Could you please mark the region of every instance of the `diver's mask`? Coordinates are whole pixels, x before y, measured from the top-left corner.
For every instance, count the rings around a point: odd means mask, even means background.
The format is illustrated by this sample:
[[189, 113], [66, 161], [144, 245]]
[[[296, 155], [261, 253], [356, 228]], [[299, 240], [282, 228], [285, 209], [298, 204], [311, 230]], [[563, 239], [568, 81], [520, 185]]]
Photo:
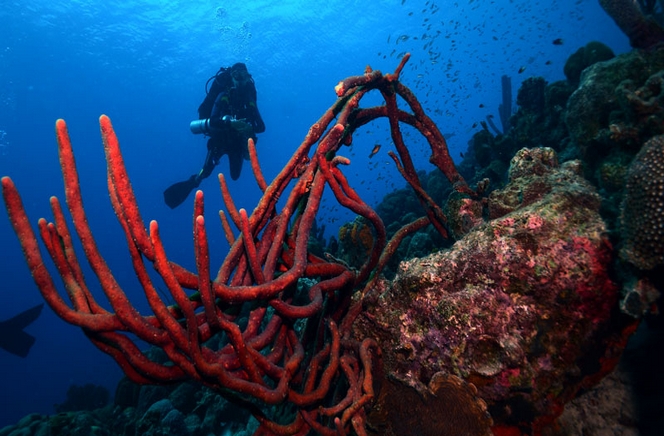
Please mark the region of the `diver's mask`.
[[238, 69], [231, 72], [231, 76], [233, 81], [233, 86], [236, 88], [242, 88], [249, 84], [251, 76], [246, 70]]

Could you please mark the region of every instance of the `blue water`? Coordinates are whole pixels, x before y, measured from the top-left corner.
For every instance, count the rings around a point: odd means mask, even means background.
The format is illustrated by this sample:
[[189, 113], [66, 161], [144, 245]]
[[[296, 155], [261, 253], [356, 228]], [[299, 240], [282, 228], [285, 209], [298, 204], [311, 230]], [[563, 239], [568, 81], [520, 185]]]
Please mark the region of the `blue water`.
[[[139, 308], [146, 308], [125, 249], [124, 239], [108, 201], [104, 157], [99, 135], [98, 116], [107, 113], [115, 126], [144, 219], [158, 219], [170, 258], [192, 268], [191, 201], [172, 211], [162, 201], [162, 190], [200, 170], [205, 154], [205, 139], [191, 134], [188, 127], [204, 94], [204, 82], [222, 66], [244, 61], [255, 79], [259, 106], [268, 130], [259, 136], [259, 154], [267, 178], [271, 180], [299, 144], [309, 128], [335, 100], [334, 86], [346, 76], [361, 74], [367, 65], [391, 73], [405, 51], [413, 54], [401, 80], [412, 89], [441, 130], [450, 135], [449, 145], [455, 158], [464, 150], [474, 130], [471, 126], [492, 113], [497, 121], [501, 75], [512, 76], [514, 94], [525, 77], [542, 76], [550, 82], [564, 79], [562, 68], [566, 57], [591, 40], [601, 40], [619, 53], [629, 50], [628, 42], [594, 0], [561, 1], [501, 0], [490, 1], [334, 0], [323, 2], [297, 1], [118, 1], [5, 1], [0, 9], [0, 175], [10, 175], [20, 190], [31, 221], [50, 216], [48, 196], [64, 197], [53, 130], [56, 118], [67, 120], [76, 154], [88, 216], [99, 246], [120, 283]], [[53, 413], [53, 404], [63, 402], [70, 384], [96, 383], [113, 389], [122, 374], [111, 359], [89, 343], [80, 330], [62, 321], [48, 307], [28, 330], [38, 341], [24, 360], [0, 350], [0, 428], [31, 412]], [[403, 186], [388, 156], [386, 122], [360, 129], [351, 148], [341, 151], [353, 161], [344, 171], [363, 198], [373, 206], [390, 188]], [[0, 321], [41, 302], [5, 213], [0, 213]], [[215, 266], [223, 260], [227, 247], [215, 216], [222, 205], [214, 176], [203, 183]], [[260, 193], [246, 164], [241, 179], [230, 186], [239, 206], [252, 209]], [[342, 222], [353, 219], [328, 200], [323, 206], [322, 219], [330, 236]], [[430, 169], [424, 142], [411, 137], [409, 145], [419, 168]], [[370, 161], [367, 156], [375, 143], [386, 144]], [[98, 296], [100, 289], [86, 269], [91, 288]], [[226, 171], [228, 163], [223, 159], [217, 170]], [[557, 37], [565, 40], [562, 45], [551, 44]]]

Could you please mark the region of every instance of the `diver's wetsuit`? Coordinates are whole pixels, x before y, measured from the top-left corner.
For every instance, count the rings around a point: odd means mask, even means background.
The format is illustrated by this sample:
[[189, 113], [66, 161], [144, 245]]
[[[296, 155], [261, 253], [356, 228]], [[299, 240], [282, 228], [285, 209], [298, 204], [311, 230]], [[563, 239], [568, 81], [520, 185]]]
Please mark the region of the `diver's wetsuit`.
[[[229, 158], [231, 179], [235, 180], [239, 178], [244, 160], [249, 158], [247, 144], [247, 140], [251, 138], [256, 141], [256, 133], [261, 133], [265, 131], [265, 126], [256, 104], [257, 95], [254, 83], [244, 67], [247, 80], [239, 84], [235, 83], [232, 77], [233, 71], [239, 65], [244, 66], [244, 63], [235, 65], [218, 73], [205, 100], [199, 107], [199, 119], [210, 118], [210, 124], [214, 129], [207, 143], [207, 155], [202, 169], [196, 177], [198, 184], [203, 179], [209, 176], [223, 155], [227, 154]], [[245, 123], [234, 121], [230, 120], [241, 120]], [[214, 104], [210, 103], [214, 97]]]

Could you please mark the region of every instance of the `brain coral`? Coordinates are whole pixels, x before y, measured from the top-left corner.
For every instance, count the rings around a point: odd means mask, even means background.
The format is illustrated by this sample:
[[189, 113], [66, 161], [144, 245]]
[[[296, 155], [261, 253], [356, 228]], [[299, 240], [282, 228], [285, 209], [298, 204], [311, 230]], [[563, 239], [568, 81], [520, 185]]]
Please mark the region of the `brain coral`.
[[664, 263], [664, 135], [659, 135], [646, 142], [634, 159], [628, 171], [625, 193], [621, 207], [621, 232], [623, 240], [623, 246], [620, 252], [621, 257], [641, 269], [648, 270]]

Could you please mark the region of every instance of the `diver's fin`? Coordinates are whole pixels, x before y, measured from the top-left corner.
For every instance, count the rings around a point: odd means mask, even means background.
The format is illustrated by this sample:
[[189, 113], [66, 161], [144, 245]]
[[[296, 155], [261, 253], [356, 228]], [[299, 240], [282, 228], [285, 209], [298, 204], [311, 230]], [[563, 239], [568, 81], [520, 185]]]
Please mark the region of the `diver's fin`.
[[191, 191], [197, 187], [198, 185], [194, 176], [185, 181], [179, 182], [172, 185], [164, 191], [164, 201], [171, 209], [175, 208], [185, 201]]
[[8, 320], [0, 322], [0, 348], [20, 357], [26, 357], [35, 341], [33, 336], [22, 330], [36, 320], [39, 316], [43, 307], [42, 303], [15, 316]]
[[241, 172], [243, 164], [243, 156], [241, 152], [228, 153], [229, 162], [231, 179], [235, 181], [240, 177]]

